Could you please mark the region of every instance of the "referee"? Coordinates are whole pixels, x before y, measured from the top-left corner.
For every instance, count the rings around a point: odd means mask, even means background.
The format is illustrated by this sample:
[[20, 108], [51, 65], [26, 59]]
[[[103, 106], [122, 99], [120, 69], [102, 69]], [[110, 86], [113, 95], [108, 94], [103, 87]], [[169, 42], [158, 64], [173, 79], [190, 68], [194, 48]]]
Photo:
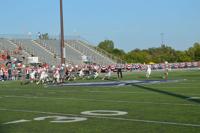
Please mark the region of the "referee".
[[116, 66], [118, 79], [122, 79], [123, 78], [122, 71], [122, 64], [117, 64]]

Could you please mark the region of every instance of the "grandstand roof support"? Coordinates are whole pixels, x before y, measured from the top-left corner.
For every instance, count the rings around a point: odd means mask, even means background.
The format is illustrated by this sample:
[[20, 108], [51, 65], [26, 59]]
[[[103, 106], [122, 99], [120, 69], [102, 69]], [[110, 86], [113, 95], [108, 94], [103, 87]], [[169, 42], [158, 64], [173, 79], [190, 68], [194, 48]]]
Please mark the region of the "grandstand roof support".
[[64, 31], [63, 16], [63, 4], [62, 0], [60, 0], [60, 24], [61, 32], [60, 36], [61, 34], [60, 40], [60, 44], [61, 58], [61, 64], [65, 64], [65, 60], [64, 53], [65, 52], [64, 47]]

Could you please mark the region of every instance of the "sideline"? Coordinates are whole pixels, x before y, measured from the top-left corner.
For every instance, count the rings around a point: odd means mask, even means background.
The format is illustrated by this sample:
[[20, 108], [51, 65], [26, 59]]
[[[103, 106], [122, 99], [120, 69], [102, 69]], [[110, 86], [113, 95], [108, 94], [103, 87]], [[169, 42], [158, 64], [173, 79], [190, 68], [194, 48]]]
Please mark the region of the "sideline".
[[186, 79], [181, 79], [179, 80], [131, 80], [119, 81], [115, 81], [93, 82], [75, 82], [67, 83], [63, 83], [56, 85], [58, 84], [49, 84], [45, 86], [46, 88], [51, 87], [65, 87], [69, 86], [78, 87], [80, 86], [81, 87], [85, 86], [90, 87], [108, 87], [106, 86], [118, 87], [130, 85], [137, 84], [151, 84], [166, 83], [170, 83], [179, 82], [183, 80], [184, 80]]

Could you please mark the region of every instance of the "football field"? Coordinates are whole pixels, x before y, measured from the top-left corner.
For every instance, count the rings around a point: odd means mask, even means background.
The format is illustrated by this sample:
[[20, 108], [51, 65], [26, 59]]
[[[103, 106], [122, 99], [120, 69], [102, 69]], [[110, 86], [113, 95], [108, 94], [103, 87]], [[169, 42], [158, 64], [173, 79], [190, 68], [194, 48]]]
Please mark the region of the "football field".
[[[92, 86], [88, 87], [58, 86], [51, 87], [33, 84], [21, 85], [19, 81], [5, 82], [0, 82], [0, 133], [134, 133], [161, 133], [195, 133], [200, 132], [200, 70], [186, 70], [184, 71], [173, 71], [169, 72], [169, 82], [162, 81], [163, 72], [152, 72], [150, 79], [146, 80], [144, 72], [130, 72], [124, 73], [124, 80], [138, 80], [140, 81], [161, 80], [161, 82], [138, 83], [132, 83], [126, 86]], [[91, 80], [84, 80], [84, 82], [91, 82]], [[96, 81], [102, 81], [100, 79]]]

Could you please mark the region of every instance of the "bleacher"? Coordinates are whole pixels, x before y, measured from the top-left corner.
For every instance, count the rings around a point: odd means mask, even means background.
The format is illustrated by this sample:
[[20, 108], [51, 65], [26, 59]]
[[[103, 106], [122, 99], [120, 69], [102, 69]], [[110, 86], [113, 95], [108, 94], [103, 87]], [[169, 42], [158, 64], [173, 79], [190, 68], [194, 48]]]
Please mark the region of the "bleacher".
[[16, 49], [16, 47], [10, 43], [9, 42], [7, 39], [1, 38], [0, 41], [0, 46], [1, 50], [7, 50], [12, 51]]
[[[82, 58], [82, 56], [84, 56], [88, 57], [89, 62], [104, 65], [113, 64], [117, 63], [116, 62], [108, 57], [108, 56], [101, 53], [88, 44], [83, 41], [76, 39], [78, 40], [65, 40], [65, 48], [66, 60], [67, 58], [68, 62], [72, 62], [74, 64], [81, 64], [83, 63]], [[60, 41], [56, 40], [36, 40], [36, 42], [42, 45], [48, 49], [50, 49], [56, 53], [56, 55], [60, 56]]]
[[[55, 39], [56, 40], [41, 40], [37, 39], [33, 40], [31, 38], [21, 39], [2, 39], [4, 38], [0, 39], [0, 49], [6, 49], [13, 50], [18, 46], [19, 46], [23, 49], [23, 53], [26, 57], [31, 56], [38, 56], [40, 62], [45, 62], [51, 65], [55, 65], [60, 64], [60, 41]], [[97, 50], [87, 42], [80, 39], [67, 39], [69, 40], [65, 40], [65, 51], [66, 63], [75, 64], [83, 64], [83, 56], [87, 57], [88, 61], [89, 62], [103, 65], [114, 64], [117, 62], [115, 59], [111, 58], [106, 54]]]
[[96, 62], [94, 63], [105, 65], [111, 64], [115, 64], [116, 62], [116, 60], [114, 60], [108, 57], [107, 54], [101, 52], [97, 50], [93, 47], [87, 42], [79, 39], [75, 40], [67, 40], [66, 42], [73, 47], [78, 50], [85, 55], [92, 61], [90, 62]]
[[7, 51], [8, 51], [8, 52], [11, 56], [19, 59], [22, 60], [23, 56], [24, 57], [30, 56], [30, 54], [26, 51], [22, 49], [19, 54], [18, 52], [17, 54], [17, 50], [19, 47], [20, 46], [16, 44], [9, 40], [4, 38], [0, 38], [0, 50]]
[[[67, 63], [76, 64], [82, 64], [82, 58], [81, 60], [82, 53], [72, 47], [67, 44], [65, 44], [65, 49], [66, 61]], [[48, 49], [52, 50], [56, 55], [56, 56], [60, 57], [60, 41], [56, 40], [36, 40], [36, 42], [42, 45]]]
[[10, 40], [14, 43], [20, 45], [20, 46], [31, 54], [31, 56], [34, 56], [39, 57], [39, 61], [42, 62], [44, 62], [50, 64], [50, 65], [57, 64], [60, 62], [59, 59], [54, 58], [54, 54], [50, 52], [41, 46], [37, 43], [30, 39], [16, 39], [14, 40]]

